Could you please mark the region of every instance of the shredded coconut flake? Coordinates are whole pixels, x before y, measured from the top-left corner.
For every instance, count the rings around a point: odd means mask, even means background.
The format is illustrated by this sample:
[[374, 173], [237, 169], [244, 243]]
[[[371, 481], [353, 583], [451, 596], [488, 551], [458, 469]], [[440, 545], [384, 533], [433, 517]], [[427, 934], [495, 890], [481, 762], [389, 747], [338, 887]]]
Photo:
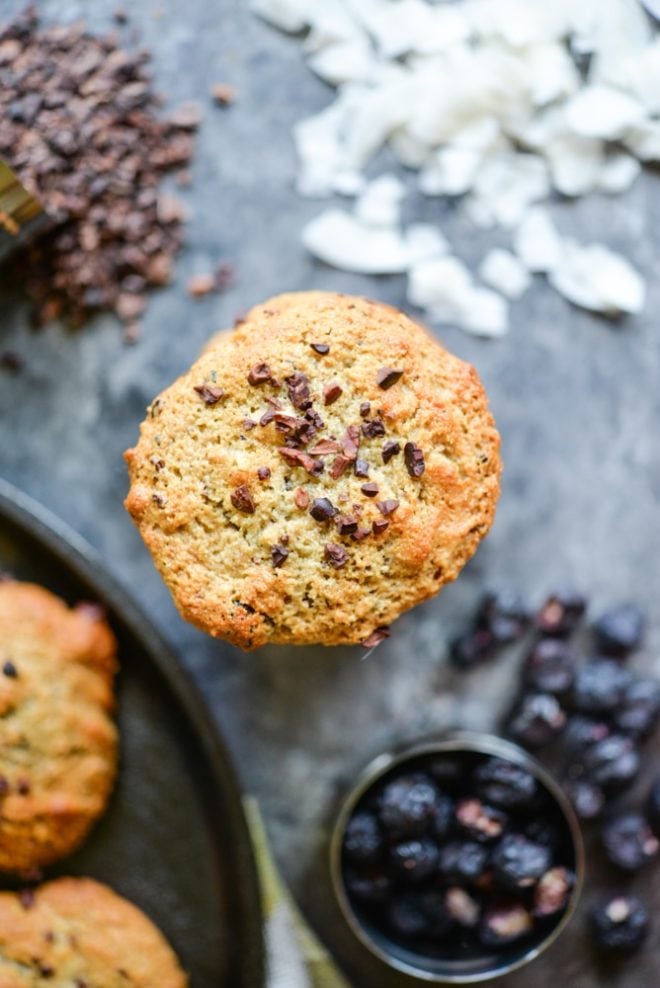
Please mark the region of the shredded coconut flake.
[[551, 284], [570, 301], [581, 307], [613, 316], [638, 313], [644, 307], [645, 289], [642, 279], [626, 259], [598, 244], [583, 246], [570, 239], [563, 241], [562, 255], [559, 262], [549, 275]]
[[522, 296], [531, 283], [530, 274], [517, 257], [509, 251], [499, 248], [495, 248], [486, 255], [479, 269], [479, 274], [485, 283], [510, 299], [516, 299]]

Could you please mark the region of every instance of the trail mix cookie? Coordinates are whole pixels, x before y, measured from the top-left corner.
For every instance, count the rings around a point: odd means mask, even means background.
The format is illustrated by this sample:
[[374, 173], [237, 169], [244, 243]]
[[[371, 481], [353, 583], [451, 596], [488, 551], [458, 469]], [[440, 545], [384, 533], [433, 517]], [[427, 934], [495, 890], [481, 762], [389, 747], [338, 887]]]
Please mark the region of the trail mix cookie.
[[94, 605], [82, 605], [72, 609], [50, 592], [36, 585], [9, 580], [0, 582], [0, 870], [18, 872], [43, 866], [71, 852], [82, 842], [95, 820], [103, 813], [115, 777], [117, 754], [117, 730], [110, 716], [114, 707], [113, 680], [116, 667], [116, 643], [108, 626]]
[[375, 643], [387, 634], [387, 625], [402, 612], [430, 596], [455, 577], [490, 527], [499, 491], [499, 438], [475, 369], [445, 351], [421, 327], [390, 306], [331, 293], [311, 292], [281, 295], [252, 310], [233, 332], [215, 336], [192, 368], [151, 403], [137, 446], [126, 453], [132, 483], [126, 503], [183, 617], [205, 630], [249, 650], [267, 643]]
[[137, 907], [102, 884], [86, 878], [59, 878], [32, 891], [0, 893], [0, 988], [145, 988], [184, 988], [189, 983], [174, 953], [159, 930]]

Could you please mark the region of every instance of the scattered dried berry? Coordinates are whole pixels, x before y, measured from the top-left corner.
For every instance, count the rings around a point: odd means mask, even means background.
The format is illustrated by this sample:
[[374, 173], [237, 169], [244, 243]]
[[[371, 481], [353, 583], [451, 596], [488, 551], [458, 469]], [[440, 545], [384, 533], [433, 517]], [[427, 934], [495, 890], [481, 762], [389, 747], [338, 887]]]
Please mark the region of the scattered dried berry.
[[371, 905], [384, 902], [390, 893], [392, 884], [390, 878], [381, 871], [355, 872], [348, 871], [345, 876], [345, 881], [348, 893], [357, 900]]
[[471, 841], [460, 841], [456, 840], [444, 845], [441, 849], [438, 869], [443, 878], [450, 882], [462, 882], [473, 883], [483, 875], [488, 861], [488, 850], [481, 844]]
[[605, 804], [605, 794], [599, 786], [589, 780], [581, 779], [569, 780], [564, 785], [564, 789], [579, 819], [587, 821], [596, 819], [603, 811]]
[[431, 825], [431, 832], [435, 839], [442, 842], [451, 832], [454, 826], [455, 820], [455, 809], [454, 800], [449, 796], [442, 792], [438, 792], [433, 811]]
[[380, 388], [386, 391], [399, 381], [403, 374], [403, 370], [398, 370], [387, 367], [379, 369], [377, 376], [377, 383]]
[[556, 698], [550, 694], [535, 693], [526, 695], [522, 698], [517, 709], [509, 723], [508, 728], [509, 735], [525, 747], [532, 748], [539, 748], [550, 744], [562, 731], [566, 723], [566, 715]]
[[591, 912], [590, 921], [591, 934], [596, 946], [609, 952], [631, 954], [640, 948], [647, 935], [649, 926], [649, 916], [647, 910], [640, 900], [633, 896], [625, 895], [617, 895], [596, 905]]
[[247, 485], [241, 485], [231, 492], [230, 498], [231, 502], [236, 509], [247, 514], [253, 514], [256, 509], [256, 504]]
[[611, 817], [604, 823], [601, 834], [604, 852], [610, 862], [625, 871], [638, 871], [657, 856], [659, 848], [659, 842], [645, 818], [638, 812], [626, 811]]
[[472, 668], [489, 658], [493, 653], [494, 643], [491, 633], [484, 629], [477, 629], [466, 633], [456, 638], [451, 642], [449, 654], [451, 661], [458, 667], [464, 669]]
[[604, 740], [611, 732], [610, 727], [603, 720], [596, 720], [581, 714], [576, 714], [569, 717], [563, 736], [563, 743], [571, 754], [582, 754], [583, 750], [591, 745]]
[[215, 405], [227, 394], [222, 388], [211, 385], [205, 383], [205, 384], [194, 386], [194, 391], [197, 392], [207, 405]]
[[533, 915], [542, 918], [547, 918], [565, 910], [575, 882], [575, 877], [573, 873], [563, 866], [558, 866], [550, 869], [540, 878], [534, 890]]
[[409, 474], [412, 478], [418, 478], [422, 476], [425, 470], [425, 462], [422, 450], [415, 443], [409, 442], [404, 445], [404, 461]]
[[587, 713], [605, 713], [613, 711], [621, 702], [632, 680], [632, 673], [613, 659], [592, 659], [577, 671], [572, 693], [572, 703], [577, 710]]
[[508, 822], [507, 815], [500, 810], [485, 804], [477, 798], [464, 798], [457, 803], [456, 810], [456, 820], [458, 824], [471, 840], [475, 840], [481, 843], [489, 843], [500, 838]]
[[388, 908], [388, 919], [391, 930], [397, 935], [405, 939], [416, 938], [428, 935], [429, 931], [428, 919], [419, 895], [412, 893], [403, 893], [393, 898]]
[[586, 601], [583, 596], [571, 590], [557, 592], [549, 596], [535, 617], [536, 628], [543, 634], [548, 635], [566, 636], [572, 633], [578, 626], [586, 610]]
[[660, 683], [654, 680], [646, 679], [635, 679], [630, 683], [612, 716], [614, 728], [622, 733], [630, 735], [635, 738], [644, 738], [650, 735], [657, 726], [660, 715]]
[[623, 604], [604, 613], [594, 624], [594, 631], [600, 651], [604, 654], [623, 657], [640, 647], [642, 642], [645, 626], [645, 615], [635, 604]]
[[658, 777], [653, 784], [649, 792], [646, 803], [646, 811], [649, 822], [656, 834], [660, 834], [660, 777]]
[[489, 592], [484, 596], [479, 609], [476, 622], [478, 626], [488, 630], [497, 644], [502, 645], [515, 641], [523, 636], [529, 624], [529, 616], [519, 595], [504, 591], [504, 592]]
[[548, 848], [543, 845], [534, 843], [521, 834], [506, 834], [494, 849], [491, 861], [496, 881], [505, 889], [522, 889], [534, 886], [540, 877], [550, 868], [551, 856]]
[[640, 758], [639, 753], [632, 739], [621, 735], [610, 735], [604, 739], [590, 746], [583, 753], [581, 763], [589, 779], [594, 782], [606, 792], [617, 791], [626, 787], [636, 778], [640, 767]]
[[487, 947], [496, 949], [508, 946], [528, 936], [533, 931], [533, 920], [525, 906], [518, 902], [512, 901], [498, 903], [488, 908], [485, 912], [480, 931], [481, 942]]
[[525, 684], [528, 688], [539, 692], [560, 695], [566, 694], [572, 688], [575, 672], [575, 657], [573, 652], [563, 639], [556, 638], [542, 638], [535, 645], [526, 659], [523, 673]]
[[481, 912], [480, 904], [471, 894], [461, 887], [452, 887], [447, 889], [444, 901], [445, 909], [449, 918], [460, 927], [471, 929], [478, 924]]

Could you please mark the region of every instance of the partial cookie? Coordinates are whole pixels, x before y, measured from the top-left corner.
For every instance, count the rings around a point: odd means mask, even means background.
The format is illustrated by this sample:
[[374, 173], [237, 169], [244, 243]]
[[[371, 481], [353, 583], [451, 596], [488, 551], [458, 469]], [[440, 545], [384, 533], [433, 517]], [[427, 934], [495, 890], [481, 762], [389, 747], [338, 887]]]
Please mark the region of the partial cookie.
[[15, 893], [0, 893], [0, 988], [184, 988], [189, 983], [173, 951], [159, 930], [137, 907], [102, 884], [86, 878], [62, 878], [43, 885], [33, 892]]
[[390, 306], [330, 293], [312, 292], [279, 296], [252, 310], [236, 330], [215, 336], [193, 367], [151, 404], [137, 446], [126, 453], [131, 483], [126, 503], [182, 615], [206, 631], [247, 649], [273, 643], [373, 643], [400, 613], [432, 595], [457, 575], [491, 525], [499, 490], [499, 437], [475, 369], [447, 352], [421, 327]]
[[111, 717], [114, 707], [113, 681], [116, 668], [116, 641], [98, 609], [90, 604], [71, 609], [61, 600], [40, 586], [8, 580], [0, 582], [0, 870], [17, 872], [44, 866], [71, 852], [81, 844], [95, 820], [103, 813], [116, 775], [117, 731]]

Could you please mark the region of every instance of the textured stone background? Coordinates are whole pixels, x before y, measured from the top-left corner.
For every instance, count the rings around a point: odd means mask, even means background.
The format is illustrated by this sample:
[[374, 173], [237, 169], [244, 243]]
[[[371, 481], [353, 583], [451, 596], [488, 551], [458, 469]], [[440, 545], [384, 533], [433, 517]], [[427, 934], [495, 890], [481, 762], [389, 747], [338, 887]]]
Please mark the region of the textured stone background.
[[[200, 683], [236, 758], [245, 786], [259, 796], [279, 863], [307, 914], [348, 965], [356, 985], [383, 988], [407, 981], [370, 964], [338, 922], [327, 888], [323, 856], [326, 829], [338, 796], [357, 768], [382, 748], [450, 726], [493, 728], [513, 689], [514, 656], [470, 676], [456, 676], [445, 664], [445, 640], [466, 621], [485, 585], [520, 588], [535, 602], [556, 583], [569, 581], [591, 593], [594, 609], [622, 598], [637, 598], [649, 608], [653, 627], [641, 663], [650, 666], [660, 651], [660, 379], [659, 188], [657, 176], [645, 175], [625, 197], [557, 206], [560, 225], [585, 240], [601, 238], [628, 254], [650, 279], [645, 315], [626, 324], [611, 325], [573, 309], [540, 281], [514, 309], [512, 334], [501, 342], [481, 342], [448, 328], [441, 335], [451, 349], [476, 364], [487, 386], [502, 435], [505, 470], [502, 502], [493, 532], [457, 583], [436, 599], [401, 619], [391, 640], [364, 662], [358, 649], [267, 649], [248, 657], [185, 626], [176, 614], [122, 505], [126, 479], [121, 453], [133, 440], [148, 400], [187, 366], [213, 330], [232, 323], [235, 313], [282, 290], [318, 287], [360, 292], [403, 305], [404, 279], [354, 277], [313, 263], [299, 244], [298, 231], [320, 206], [296, 197], [292, 185], [296, 165], [289, 131], [294, 120], [327, 104], [330, 92], [305, 69], [298, 44], [251, 17], [245, 0], [133, 0], [129, 7], [144, 42], [155, 51], [154, 70], [160, 88], [172, 101], [196, 98], [207, 104], [192, 188], [183, 193], [191, 208], [187, 247], [181, 255], [174, 284], [152, 297], [138, 346], [125, 347], [115, 319], [103, 317], [78, 334], [55, 324], [35, 335], [20, 297], [0, 299], [0, 346], [23, 353], [28, 363], [20, 376], [0, 372], [0, 473], [60, 515], [102, 552], [109, 570], [133, 591]], [[660, 927], [643, 955], [627, 967], [596, 970], [587, 951], [579, 918], [572, 929], [530, 973], [513, 976], [504, 984], [519, 988], [533, 977], [538, 988], [556, 986], [558, 967], [570, 988], [593, 988], [597, 985], [656, 987], [654, 956], [660, 956]], [[462, 220], [459, 208], [421, 200], [410, 207], [415, 216], [440, 221], [465, 259], [478, 261], [498, 236], [476, 232]], [[186, 278], [222, 258], [235, 262], [238, 284], [224, 295], [193, 302], [185, 294]], [[98, 29], [110, 25], [114, 0], [41, 0], [44, 17], [63, 20], [83, 15]], [[239, 89], [236, 106], [223, 112], [206, 99], [210, 84], [227, 80]], [[20, 8], [19, 0], [1, 0], [0, 15]]]

